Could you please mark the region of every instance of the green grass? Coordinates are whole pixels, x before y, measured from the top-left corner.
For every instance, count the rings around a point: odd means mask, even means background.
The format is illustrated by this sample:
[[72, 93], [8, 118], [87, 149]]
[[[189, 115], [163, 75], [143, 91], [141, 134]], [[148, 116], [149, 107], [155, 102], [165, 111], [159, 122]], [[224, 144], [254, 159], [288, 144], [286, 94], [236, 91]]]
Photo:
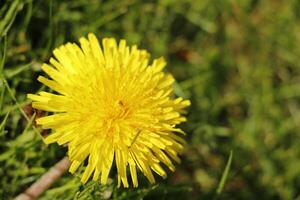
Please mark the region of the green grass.
[[300, 2], [295, 0], [282, 1], [278, 0], [211, 0], [155, 1], [129, 0], [117, 1], [79, 0], [75, 1], [59, 0], [2, 0], [0, 4], [0, 175], [0, 199], [10, 199], [22, 192], [65, 155], [66, 149], [53, 144], [48, 146], [43, 143], [40, 134], [41, 130], [33, 126], [34, 115], [28, 106], [27, 93], [34, 93], [45, 88], [35, 80], [41, 72], [41, 64], [48, 61], [54, 48], [68, 41], [77, 41], [80, 36], [85, 36], [92, 31], [99, 37], [113, 36], [118, 39], [125, 38], [128, 42], [149, 50], [154, 57], [164, 56], [168, 62], [167, 70], [173, 74], [177, 81], [174, 87], [176, 95], [189, 98], [192, 102], [187, 122], [181, 126], [187, 133], [187, 143], [181, 164], [177, 166], [175, 173], [169, 173], [166, 180], [158, 179], [157, 185], [149, 185], [142, 177], [140, 187], [136, 189], [118, 189], [113, 172], [111, 182], [107, 187], [91, 181], [86, 185], [81, 184], [78, 177], [66, 174], [43, 195], [41, 199], [184, 199], [261, 199], [265, 200], [282, 199], [300, 199], [300, 30]]

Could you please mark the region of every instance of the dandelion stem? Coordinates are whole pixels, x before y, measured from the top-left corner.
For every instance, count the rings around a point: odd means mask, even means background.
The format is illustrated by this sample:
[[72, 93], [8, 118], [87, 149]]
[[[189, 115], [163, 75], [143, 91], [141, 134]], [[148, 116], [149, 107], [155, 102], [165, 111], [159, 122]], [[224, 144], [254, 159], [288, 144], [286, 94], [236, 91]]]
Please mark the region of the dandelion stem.
[[56, 181], [66, 172], [70, 165], [70, 160], [66, 157], [65, 157], [57, 163], [46, 173], [39, 179], [34, 183], [23, 193], [19, 195], [14, 199], [16, 200], [31, 200], [36, 199], [44, 192]]

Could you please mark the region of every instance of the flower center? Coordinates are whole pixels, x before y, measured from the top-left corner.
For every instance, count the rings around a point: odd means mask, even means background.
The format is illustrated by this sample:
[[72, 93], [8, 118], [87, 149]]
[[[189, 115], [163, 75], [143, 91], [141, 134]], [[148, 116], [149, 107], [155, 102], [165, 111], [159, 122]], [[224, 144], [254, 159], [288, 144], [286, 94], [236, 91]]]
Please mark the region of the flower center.
[[128, 105], [126, 105], [122, 100], [118, 100], [116, 101], [111, 105], [111, 109], [109, 109], [108, 118], [109, 119], [113, 121], [117, 120], [124, 119], [129, 115], [129, 109]]

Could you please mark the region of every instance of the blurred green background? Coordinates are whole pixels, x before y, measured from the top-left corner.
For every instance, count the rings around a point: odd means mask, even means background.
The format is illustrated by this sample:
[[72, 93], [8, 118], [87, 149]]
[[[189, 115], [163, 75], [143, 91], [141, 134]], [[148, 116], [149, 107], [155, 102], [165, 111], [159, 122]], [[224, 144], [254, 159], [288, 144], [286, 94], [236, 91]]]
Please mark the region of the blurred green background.
[[[288, 199], [300, 199], [300, 32], [300, 2], [296, 0], [153, 0], [144, 1], [140, 0], [79, 0], [75, 1], [61, 0], [0, 0], [0, 199], [10, 199], [22, 192], [65, 155], [66, 149], [54, 144], [47, 147], [32, 127], [32, 111], [26, 98], [26, 93], [35, 93], [43, 87], [35, 80], [41, 72], [41, 64], [48, 61], [54, 48], [68, 41], [78, 41], [79, 36], [85, 36], [92, 31], [100, 38], [109, 36], [126, 39], [129, 44], [135, 44], [150, 51], [153, 57], [164, 56], [168, 62], [167, 70], [173, 74], [177, 81], [174, 86], [176, 94], [190, 99], [192, 103], [188, 116], [188, 121], [181, 126], [187, 133], [187, 144], [180, 164], [175, 173], [169, 172], [166, 180], [159, 179], [155, 186], [142, 181], [138, 189], [118, 189], [112, 172], [112, 182], [106, 186], [91, 181], [86, 185], [81, 185], [78, 177], [66, 174], [43, 195], [40, 199], [208, 199], [260, 199], [265, 200]], [[232, 149], [233, 158], [227, 179], [221, 192], [216, 191]]]

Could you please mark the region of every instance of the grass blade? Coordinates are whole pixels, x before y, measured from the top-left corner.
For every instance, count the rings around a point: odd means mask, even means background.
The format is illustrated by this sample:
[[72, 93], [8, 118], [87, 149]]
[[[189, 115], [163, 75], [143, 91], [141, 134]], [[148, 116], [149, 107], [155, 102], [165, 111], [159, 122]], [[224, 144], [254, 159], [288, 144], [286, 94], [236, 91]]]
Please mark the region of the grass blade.
[[226, 180], [228, 176], [232, 161], [233, 156], [233, 152], [231, 150], [230, 153], [225, 169], [223, 172], [222, 176], [217, 189], [216, 192], [218, 195], [221, 194], [222, 191], [224, 187]]

